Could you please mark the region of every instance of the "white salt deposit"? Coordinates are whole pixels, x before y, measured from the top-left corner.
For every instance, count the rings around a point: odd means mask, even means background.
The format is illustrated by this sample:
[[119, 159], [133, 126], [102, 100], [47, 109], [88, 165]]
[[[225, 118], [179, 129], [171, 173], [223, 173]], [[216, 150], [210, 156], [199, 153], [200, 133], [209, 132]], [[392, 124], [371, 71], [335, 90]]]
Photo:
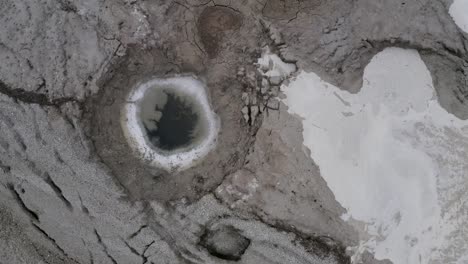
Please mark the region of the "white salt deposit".
[[257, 63], [260, 69], [264, 71], [264, 76], [271, 77], [279, 77], [283, 78], [287, 77], [296, 71], [296, 67], [295, 64], [283, 62], [279, 56], [273, 53], [268, 49], [263, 53], [262, 57], [258, 59]]
[[320, 167], [321, 174], [339, 202], [349, 212], [342, 218], [356, 220], [364, 223], [360, 245], [356, 248], [355, 263], [363, 250], [374, 252], [377, 259], [390, 259], [394, 264], [437, 263], [465, 263], [468, 255], [468, 121], [461, 120], [446, 111], [439, 105], [432, 84], [430, 73], [416, 51], [396, 48], [389, 48], [375, 56], [365, 70], [363, 87], [358, 94], [351, 94], [321, 80], [316, 74], [303, 72], [287, 86], [281, 87], [286, 96], [283, 101], [289, 108], [289, 112], [300, 116], [303, 120], [304, 145], [309, 148], [311, 157]]
[[465, 32], [468, 33], [468, 0], [454, 0], [452, 4], [449, 9], [449, 13], [452, 17], [457, 26]]
[[[186, 169], [192, 166], [214, 148], [219, 130], [219, 120], [217, 116], [211, 109], [204, 86], [201, 82], [191, 77], [176, 77], [165, 79], [154, 79], [139, 85], [128, 95], [128, 102], [123, 110], [122, 117], [122, 125], [124, 133], [132, 149], [152, 166], [159, 167], [171, 171], [176, 171]], [[167, 154], [156, 149], [150, 142], [139, 117], [139, 104], [145, 95], [146, 91], [158, 86], [169, 86], [179, 94], [185, 94], [200, 104], [201, 108], [201, 119], [206, 120], [206, 134], [197, 145], [193, 146], [186, 150], [179, 152]]]

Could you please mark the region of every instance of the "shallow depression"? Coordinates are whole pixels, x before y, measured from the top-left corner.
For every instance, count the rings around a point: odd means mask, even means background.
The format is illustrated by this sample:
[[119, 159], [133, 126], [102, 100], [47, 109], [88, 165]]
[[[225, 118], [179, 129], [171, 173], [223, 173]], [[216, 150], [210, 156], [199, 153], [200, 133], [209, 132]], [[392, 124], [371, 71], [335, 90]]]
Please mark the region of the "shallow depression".
[[132, 148], [142, 157], [156, 166], [171, 170], [188, 168], [195, 162], [203, 157], [213, 148], [219, 127], [217, 115], [211, 110], [203, 83], [191, 77], [177, 77], [165, 79], [154, 79], [138, 86], [130, 93], [128, 102], [124, 108], [122, 124], [125, 134]]

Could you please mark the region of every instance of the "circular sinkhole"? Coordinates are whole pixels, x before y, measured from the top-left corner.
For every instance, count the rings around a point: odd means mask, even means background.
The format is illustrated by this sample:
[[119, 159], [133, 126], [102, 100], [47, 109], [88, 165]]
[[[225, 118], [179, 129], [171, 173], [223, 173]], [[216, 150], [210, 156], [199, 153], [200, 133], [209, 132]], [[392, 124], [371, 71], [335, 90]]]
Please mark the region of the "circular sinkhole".
[[217, 116], [211, 109], [204, 85], [198, 80], [192, 77], [175, 77], [164, 79], [154, 79], [136, 86], [130, 93], [122, 114], [122, 125], [125, 135], [132, 149], [141, 157], [152, 165], [171, 171], [185, 169], [193, 165], [207, 154], [214, 147], [219, 128], [219, 121]]

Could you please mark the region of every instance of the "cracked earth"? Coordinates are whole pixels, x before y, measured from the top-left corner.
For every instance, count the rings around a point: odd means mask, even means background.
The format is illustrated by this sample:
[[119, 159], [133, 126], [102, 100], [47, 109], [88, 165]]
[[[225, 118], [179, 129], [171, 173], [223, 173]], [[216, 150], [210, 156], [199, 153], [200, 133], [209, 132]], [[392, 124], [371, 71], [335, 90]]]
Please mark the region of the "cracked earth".
[[[352, 208], [331, 179], [317, 150], [321, 143], [310, 139], [308, 118], [315, 113], [334, 113], [325, 96], [305, 110], [297, 108], [300, 101], [292, 101], [292, 88], [301, 89], [300, 81], [313, 72], [345, 105], [365, 92], [367, 69], [378, 56], [394, 49], [414, 52], [432, 80], [429, 86], [440, 109], [458, 123], [468, 119], [468, 9], [465, 0], [426, 0], [414, 1], [392, 0], [178, 0], [95, 0], [0, 0], [0, 172], [0, 263], [160, 264], [167, 263], [317, 263], [408, 264], [421, 263], [468, 263], [467, 205], [468, 168], [462, 158], [454, 176], [443, 169], [435, 180], [439, 193], [449, 193], [438, 198], [448, 223], [457, 223], [454, 236], [443, 246], [431, 248], [431, 256], [421, 253], [419, 245], [433, 242], [404, 237], [408, 247], [401, 251], [389, 246], [380, 252], [379, 241], [386, 241], [385, 233], [371, 246], [368, 231], [372, 221], [357, 218]], [[133, 151], [122, 127], [122, 111], [135, 87], [155, 78], [175, 78], [190, 75], [204, 85], [209, 106], [221, 123], [214, 147], [186, 170], [172, 170], [156, 166]], [[468, 145], [467, 129], [458, 134], [447, 128], [448, 142], [457, 142], [453, 148]], [[310, 89], [322, 87], [306, 78], [306, 88], [297, 98], [311, 99]], [[351, 130], [339, 129], [341, 137], [352, 135]], [[443, 185], [444, 172], [454, 181]], [[332, 167], [345, 166], [337, 161]], [[376, 197], [363, 195], [370, 201]]]

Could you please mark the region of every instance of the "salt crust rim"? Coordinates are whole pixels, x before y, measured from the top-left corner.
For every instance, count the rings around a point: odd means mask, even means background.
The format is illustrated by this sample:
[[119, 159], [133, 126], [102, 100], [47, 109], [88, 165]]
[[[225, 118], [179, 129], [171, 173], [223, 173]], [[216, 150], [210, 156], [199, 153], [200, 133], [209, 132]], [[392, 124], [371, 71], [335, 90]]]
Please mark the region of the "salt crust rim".
[[[152, 166], [162, 168], [169, 171], [178, 171], [186, 169], [194, 165], [211, 151], [215, 146], [220, 125], [219, 118], [212, 110], [203, 83], [193, 77], [185, 76], [164, 78], [156, 78], [146, 82], [138, 84], [129, 94], [126, 104], [123, 109], [121, 121], [124, 134], [132, 150], [140, 157]], [[188, 151], [184, 151], [166, 155], [157, 152], [151, 144], [142, 129], [142, 124], [138, 117], [139, 111], [139, 103], [148, 89], [156, 85], [163, 85], [161, 86], [171, 85], [178, 92], [183, 93], [188, 95], [200, 104], [202, 117], [201, 118], [207, 120], [208, 129], [207, 134], [198, 145]]]

